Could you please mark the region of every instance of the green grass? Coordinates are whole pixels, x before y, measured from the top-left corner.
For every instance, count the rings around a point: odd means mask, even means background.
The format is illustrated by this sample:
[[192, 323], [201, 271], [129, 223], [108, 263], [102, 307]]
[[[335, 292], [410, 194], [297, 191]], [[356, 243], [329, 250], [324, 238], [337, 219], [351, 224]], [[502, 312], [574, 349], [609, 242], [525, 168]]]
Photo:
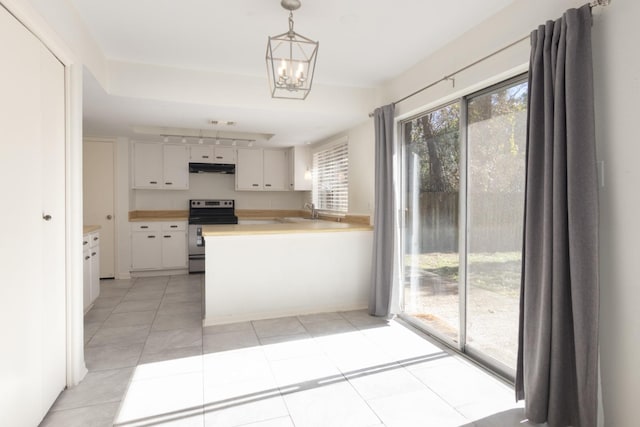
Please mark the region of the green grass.
[[[485, 289], [509, 296], [517, 296], [520, 289], [521, 252], [498, 252], [496, 253], [473, 253], [469, 255], [468, 263], [467, 278], [471, 286]], [[405, 267], [413, 267], [421, 270], [425, 273], [433, 274], [452, 282], [458, 282], [459, 266], [459, 253], [427, 253], [416, 255], [406, 255], [405, 260]]]

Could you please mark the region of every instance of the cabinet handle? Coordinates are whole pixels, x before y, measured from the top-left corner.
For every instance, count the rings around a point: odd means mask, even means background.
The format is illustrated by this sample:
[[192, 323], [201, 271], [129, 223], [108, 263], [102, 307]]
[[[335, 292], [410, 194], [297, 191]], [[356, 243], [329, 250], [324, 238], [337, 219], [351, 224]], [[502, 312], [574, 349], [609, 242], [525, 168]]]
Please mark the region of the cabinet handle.
[[90, 256], [84, 256], [86, 257], [83, 259], [88, 260], [90, 259]]
[[141, 229], [148, 229], [149, 227], [145, 225], [146, 226], [140, 226]]
[[88, 241], [83, 241], [83, 245], [87, 245], [88, 243]]
[[150, 181], [149, 184], [155, 184], [153, 185], [157, 184], [157, 181]]
[[94, 237], [93, 240], [96, 241], [100, 239], [98, 237]]
[[94, 256], [98, 254], [96, 252], [92, 252], [91, 256], [93, 257]]
[[203, 159], [207, 159], [210, 157], [207, 155], [203, 155], [202, 157]]
[[176, 228], [179, 226], [175, 225], [170, 225], [170, 228]]
[[216, 159], [223, 159], [223, 156], [216, 156]]
[[147, 237], [147, 238], [152, 239], [156, 238], [156, 236], [154, 235], [150, 235], [148, 236]]
[[252, 184], [253, 187], [257, 187], [260, 185], [258, 184]]
[[265, 187], [270, 187], [273, 185], [269, 184], [265, 184]]
[[165, 235], [162, 237], [167, 238], [171, 238], [171, 235]]
[[165, 182], [165, 185], [173, 185], [173, 183], [171, 182]]

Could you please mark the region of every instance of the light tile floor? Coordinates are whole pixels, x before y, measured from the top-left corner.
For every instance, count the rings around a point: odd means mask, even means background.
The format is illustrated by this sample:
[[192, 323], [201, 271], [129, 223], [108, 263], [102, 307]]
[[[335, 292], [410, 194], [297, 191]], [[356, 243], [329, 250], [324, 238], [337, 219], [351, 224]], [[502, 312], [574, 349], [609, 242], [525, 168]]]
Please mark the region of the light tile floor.
[[512, 388], [460, 357], [450, 353], [416, 331], [398, 321], [384, 321], [360, 311], [326, 313], [240, 323], [202, 328], [201, 317], [203, 275], [185, 275], [105, 281], [101, 282], [101, 295], [85, 317], [85, 358], [89, 373], [79, 385], [62, 393], [43, 422], [42, 426], [199, 426], [303, 427], [308, 426], [433, 426], [502, 427], [526, 425], [520, 405], [515, 405]]

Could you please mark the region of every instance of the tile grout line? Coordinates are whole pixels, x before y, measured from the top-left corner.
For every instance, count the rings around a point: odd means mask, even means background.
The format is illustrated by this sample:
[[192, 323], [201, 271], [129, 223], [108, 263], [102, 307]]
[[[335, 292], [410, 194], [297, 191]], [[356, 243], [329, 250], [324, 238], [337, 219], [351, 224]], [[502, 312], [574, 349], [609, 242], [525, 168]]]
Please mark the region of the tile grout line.
[[[118, 402], [118, 407], [114, 414], [112, 421], [112, 425], [115, 425], [116, 420], [119, 415], [123, 405], [125, 396], [128, 390], [131, 385], [133, 378], [133, 371], [130, 375], [123, 393]], [[121, 300], [121, 302], [123, 301], [125, 296], [130, 293], [138, 279], [139, 278], [133, 278], [131, 286]], [[144, 344], [143, 347], [144, 350]], [[137, 362], [136, 365], [137, 367]], [[135, 371], [135, 366], [134, 369]]]
[[136, 363], [136, 368], [140, 363], [141, 358], [142, 360], [142, 355], [147, 345], [148, 340], [150, 335], [151, 335], [153, 327], [153, 325], [156, 319], [161, 306], [165, 296], [167, 288], [172, 276], [169, 276], [169, 278], [164, 286], [164, 291], [161, 298], [160, 297], [160, 302], [158, 306], [155, 311], [154, 316], [149, 326], [149, 330], [140, 354]]
[[[349, 380], [342, 371], [336, 363], [328, 355], [325, 350], [322, 350], [328, 360], [330, 360], [335, 367], [340, 373], [344, 379], [344, 380], [349, 386], [356, 394], [365, 404], [375, 416], [379, 421], [382, 426], [385, 426], [384, 422], [378, 414], [370, 405], [366, 400]], [[351, 322], [340, 312], [337, 313], [351, 325], [355, 328], [356, 331], [366, 339], [366, 337], [356, 325]], [[316, 337], [311, 337], [315, 341]]]
[[265, 358], [271, 374], [274, 380], [276, 387], [277, 385], [279, 395], [288, 413], [288, 417], [293, 425], [295, 427], [295, 422], [291, 413], [291, 411], [284, 396], [282, 394], [282, 390], [277, 380], [274, 369], [273, 370], [272, 362], [267, 356], [262, 343], [256, 329], [255, 328], [254, 321], [250, 321], [250, 323], [258, 341], [258, 345], [260, 346], [261, 352]]

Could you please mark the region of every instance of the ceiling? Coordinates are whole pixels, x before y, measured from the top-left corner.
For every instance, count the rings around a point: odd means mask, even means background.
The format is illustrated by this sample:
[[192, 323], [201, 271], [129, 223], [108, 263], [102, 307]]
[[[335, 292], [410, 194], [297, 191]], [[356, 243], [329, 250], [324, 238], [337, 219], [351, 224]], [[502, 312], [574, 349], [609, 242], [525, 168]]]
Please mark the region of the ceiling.
[[[268, 36], [286, 32], [288, 12], [281, 7], [279, 0], [62, 0], [71, 5], [109, 64], [108, 83], [102, 85], [87, 72], [84, 87], [85, 134], [145, 138], [154, 133], [204, 132], [205, 136], [218, 132], [250, 132], [273, 135], [266, 145], [292, 145], [313, 142], [325, 138], [363, 122], [379, 101], [376, 89], [514, 1], [510, 0], [460, 0], [454, 1], [418, 0], [302, 0], [302, 7], [294, 13], [295, 31], [320, 42], [314, 86], [306, 101], [270, 99], [264, 58]], [[213, 119], [237, 122], [233, 127], [210, 125]]]

